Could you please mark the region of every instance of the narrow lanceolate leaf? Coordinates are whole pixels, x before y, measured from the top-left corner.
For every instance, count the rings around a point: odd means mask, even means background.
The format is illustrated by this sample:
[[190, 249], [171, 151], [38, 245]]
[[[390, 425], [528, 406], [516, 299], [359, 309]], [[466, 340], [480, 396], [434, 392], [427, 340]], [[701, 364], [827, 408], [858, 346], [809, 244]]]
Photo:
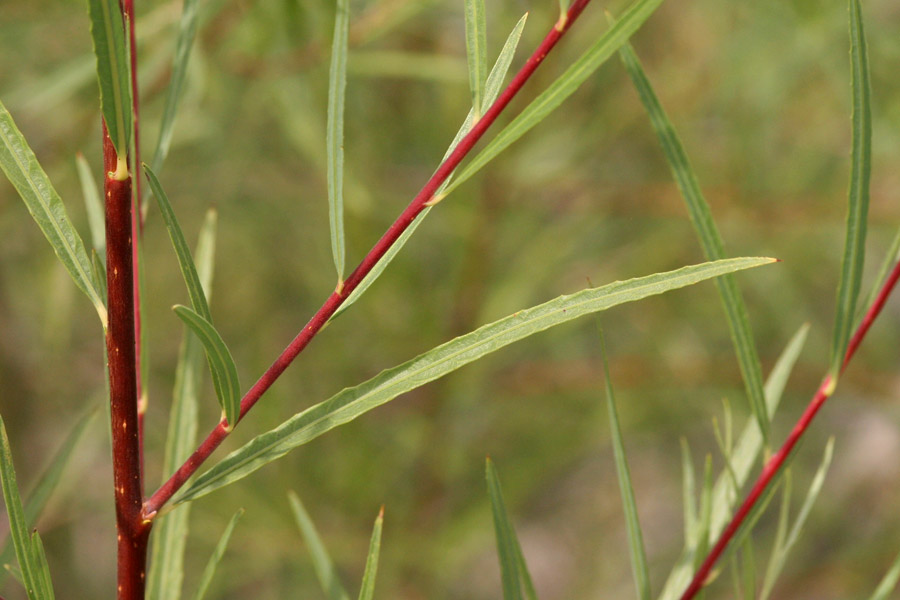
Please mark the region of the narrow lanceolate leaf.
[[465, 0], [465, 31], [469, 80], [472, 99], [472, 106], [475, 113], [475, 121], [479, 120], [486, 107], [484, 103], [484, 89], [487, 72], [486, 27], [485, 5], [484, 0]]
[[[423, 221], [432, 207], [427, 207], [422, 211], [354, 290], [338, 310], [330, 319], [335, 319], [360, 298], [372, 283], [374, 283]], [[485, 105], [489, 105], [495, 101], [501, 90], [523, 30], [527, 17], [527, 12], [518, 22], [508, 37], [488, 77], [485, 87]], [[472, 127], [474, 120], [474, 109], [471, 109], [466, 119], [444, 155], [443, 160], [448, 157], [459, 142]], [[440, 195], [450, 180], [449, 178], [439, 189], [436, 195]]]
[[[163, 463], [163, 472], [166, 477], [188, 458], [196, 445], [198, 400], [203, 374], [204, 352], [198, 339], [186, 329], [182, 341], [175, 373], [175, 382]], [[184, 558], [191, 504], [179, 506], [164, 515], [154, 527], [150, 560], [150, 569], [147, 579], [147, 600], [180, 600], [184, 570]], [[216, 211], [209, 210], [201, 230], [195, 254], [198, 276], [208, 299], [210, 298], [213, 269], [216, 228]]]
[[236, 366], [230, 352], [220, 335], [211, 323], [189, 308], [181, 305], [176, 305], [173, 309], [178, 317], [188, 326], [201, 342], [205, 350], [210, 368], [215, 390], [229, 427], [233, 427], [237, 423], [240, 413], [240, 388]]
[[259, 436], [227, 457], [196, 480], [193, 485], [177, 498], [176, 503], [195, 498], [244, 477], [264, 465], [282, 456], [292, 449], [385, 403], [404, 393], [423, 385], [510, 344], [551, 327], [570, 321], [578, 317], [689, 285], [730, 272], [774, 262], [771, 258], [740, 258], [702, 264], [577, 292], [519, 312], [443, 344], [406, 363], [385, 371], [363, 384], [343, 390], [331, 398], [296, 415], [275, 429]]
[[649, 574], [639, 517], [624, 446], [608, 364], [602, 333], [600, 341], [604, 373], [609, 424], [620, 493], [624, 509], [633, 576], [636, 588], [637, 597], [641, 600], [650, 600], [651, 594]]
[[317, 531], [313, 522], [298, 496], [291, 491], [288, 496], [295, 519], [312, 558], [314, 567], [322, 589], [329, 600], [349, 600], [349, 596], [342, 586], [332, 561]]
[[850, 52], [851, 62], [852, 122], [851, 174], [849, 187], [845, 245], [838, 292], [830, 371], [832, 382], [836, 383], [854, 325], [855, 309], [861, 281], [864, 259], [869, 197], [869, 185], [871, 165], [871, 126], [870, 89], [866, 39], [859, 0], [850, 0]]
[[123, 17], [118, 0], [89, 0], [89, 14], [91, 22], [91, 32], [97, 63], [97, 73], [100, 89], [102, 114], [119, 158], [124, 161], [129, 146], [132, 127], [132, 105], [128, 58]]
[[373, 600], [375, 584], [377, 574], [381, 543], [384, 513], [384, 508], [382, 507], [375, 521], [371, 538], [362, 582], [359, 596], [359, 600]]
[[471, 177], [490, 161], [542, 120], [560, 105], [617, 50], [643, 24], [662, 2], [662, 0], [636, 0], [623, 15], [604, 35], [574, 63], [549, 87], [533, 101], [472, 160], [446, 190], [448, 194], [459, 185]]
[[530, 575], [524, 562], [520, 545], [506, 508], [498, 475], [493, 462], [488, 458], [486, 462], [486, 477], [488, 492], [492, 510], [494, 527], [501, 573], [501, 577], [504, 600], [524, 600], [526, 596], [526, 589], [534, 590]]
[[90, 167], [84, 156], [79, 152], [76, 156], [76, 164], [78, 176], [80, 181], [90, 229], [93, 249], [105, 259], [105, 249], [106, 245], [105, 234], [105, 217], [103, 201]]
[[880, 582], [877, 588], [869, 598], [869, 600], [888, 600], [900, 579], [900, 554], [898, 554], [888, 571]]
[[185, 282], [193, 310], [209, 323], [213, 320], [191, 253], [171, 205], [157, 177], [148, 165], [144, 164], [143, 168], [152, 191], [157, 201], [178, 260], [179, 266]]
[[229, 541], [237, 522], [244, 513], [244, 509], [242, 508], [235, 513], [226, 527], [209, 560], [201, 576], [200, 583], [197, 591], [194, 596], [194, 600], [203, 600], [208, 590], [214, 576], [217, 568], [223, 557]]
[[0, 101], [0, 167], [18, 192], [32, 217], [50, 243], [61, 262], [77, 285], [88, 297], [95, 307], [105, 328], [107, 321], [107, 313], [104, 297], [99, 293], [92, 276], [92, 266], [81, 238], [70, 221], [62, 201], [4, 105]]
[[19, 492], [8, 439], [3, 420], [0, 416], [0, 479], [9, 522], [10, 532], [23, 581], [29, 600], [53, 598], [52, 591], [47, 595], [44, 583], [44, 570], [47, 564], [41, 564], [35, 553]]
[[878, 272], [874, 278], [870, 291], [867, 295], [859, 313], [866, 311], [874, 302], [885, 282], [889, 273], [894, 266], [900, 259], [900, 229], [898, 229], [880, 266]]
[[344, 116], [349, 24], [349, 0], [337, 0], [329, 79], [329, 94], [327, 116], [327, 176], [332, 250], [340, 287], [342, 282], [345, 263], [345, 251], [343, 202], [344, 152]]
[[183, 86], [186, 76], [191, 51], [196, 34], [198, 15], [197, 0], [184, 0], [181, 15], [174, 59], [173, 60], [171, 77], [167, 91], [156, 149], [152, 161], [152, 168], [154, 172], [160, 172], [170, 149], [175, 120]]
[[[639, 61], [629, 44], [624, 44], [620, 50], [620, 56], [646, 110], [678, 187], [686, 203], [691, 220], [707, 260], [717, 260], [725, 257], [722, 240], [685, 150], [671, 122], [666, 114]], [[717, 286], [727, 318], [735, 351], [752, 411], [763, 434], [764, 441], [768, 442], [768, 420], [766, 412], [760, 363], [743, 298], [733, 277], [726, 276], [716, 281]]]

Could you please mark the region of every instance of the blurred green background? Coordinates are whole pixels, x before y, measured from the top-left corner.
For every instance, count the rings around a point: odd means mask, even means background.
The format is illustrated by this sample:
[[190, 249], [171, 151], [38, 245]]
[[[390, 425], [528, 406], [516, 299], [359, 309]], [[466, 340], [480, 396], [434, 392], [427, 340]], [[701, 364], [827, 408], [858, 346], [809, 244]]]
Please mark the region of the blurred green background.
[[[323, 598], [285, 498], [291, 488], [304, 499], [353, 594], [357, 590], [373, 520], [382, 504], [387, 508], [377, 595], [382, 598], [498, 598], [500, 584], [484, 478], [484, 456], [494, 459], [541, 598], [633, 598], [623, 519], [611, 453], [595, 324], [588, 318], [539, 335], [401, 398], [310, 443], [241, 482], [195, 502], [188, 552], [187, 593], [192, 593], [209, 554], [233, 511], [246, 507], [212, 590], [214, 598]], [[649, 123], [618, 59], [614, 57], [559, 110], [439, 206], [365, 298], [319, 336], [213, 459], [338, 391], [496, 318], [574, 290], [703, 261], [702, 254]], [[806, 321], [813, 327], [775, 422], [775, 440], [783, 439], [827, 368], [849, 172], [850, 105], [846, 2], [817, 0], [668, 0], [636, 35], [633, 43], [687, 148], [731, 255], [777, 256], [783, 263], [739, 275], [766, 373], [790, 336]], [[334, 288], [325, 187], [325, 114], [333, 3], [328, 0], [205, 0], [172, 150], [160, 177], [191, 240], [208, 206], [218, 207], [220, 226], [212, 312], [238, 363], [244, 389], [257, 378]], [[353, 0], [345, 142], [348, 264], [355, 265], [431, 174], [469, 108], [462, 0]], [[728, 400], [743, 424], [748, 410], [715, 287], [705, 284], [616, 309], [601, 315], [656, 592], [682, 546], [679, 437], [690, 440], [697, 469], [708, 452], [723, 467], [710, 424]], [[781, 598], [849, 598], [869, 594], [900, 546], [900, 416], [899, 305], [894, 298], [809, 435], [796, 460], [795, 488], [804, 491], [828, 435], [837, 435], [836, 455], [825, 489], [774, 595]], [[0, 182], [0, 408], [9, 428], [20, 481], [26, 489], [77, 415], [104, 396], [103, 341], [91, 307], [76, 291], [9, 184]], [[0, 97], [16, 119], [87, 239], [87, 222], [74, 163], [82, 151], [100, 177], [99, 112], [85, 3], [71, 0], [3, 1], [0, 19]], [[107, 433], [95, 422], [40, 524], [60, 598], [112, 597], [115, 539]], [[873, 84], [874, 150], [867, 270], [871, 278], [900, 222], [900, 5], [892, 0], [864, 2]], [[151, 402], [147, 422], [147, 487], [157, 486], [181, 326], [169, 308], [187, 299], [164, 226], [152, 209], [145, 232]], [[181, 2], [137, 0], [143, 158], [148, 161], [156, 142]], [[557, 18], [557, 0], [488, 1], [490, 56], [525, 11], [531, 12], [513, 69], [517, 69]], [[593, 4], [511, 107], [505, 123], [606, 29], [603, 7], [617, 15], [626, 2]], [[219, 414], [207, 380], [200, 429], [204, 436]], [[758, 528], [758, 562], [763, 565], [773, 533], [770, 516]], [[16, 584], [7, 584], [4, 597], [17, 598]]]

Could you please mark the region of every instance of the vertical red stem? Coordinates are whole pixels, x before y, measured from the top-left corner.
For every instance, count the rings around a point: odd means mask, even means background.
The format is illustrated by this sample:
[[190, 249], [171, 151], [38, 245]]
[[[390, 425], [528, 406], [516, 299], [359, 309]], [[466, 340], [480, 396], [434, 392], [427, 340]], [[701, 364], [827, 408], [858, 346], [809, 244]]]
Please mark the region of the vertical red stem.
[[103, 124], [104, 188], [106, 211], [107, 275], [109, 323], [106, 336], [110, 390], [113, 464], [118, 542], [118, 600], [141, 600], [144, 596], [145, 566], [150, 524], [142, 518], [141, 511], [143, 499], [137, 407], [137, 366], [135, 355], [134, 292], [133, 288], [132, 185], [130, 174], [117, 179], [117, 153]]

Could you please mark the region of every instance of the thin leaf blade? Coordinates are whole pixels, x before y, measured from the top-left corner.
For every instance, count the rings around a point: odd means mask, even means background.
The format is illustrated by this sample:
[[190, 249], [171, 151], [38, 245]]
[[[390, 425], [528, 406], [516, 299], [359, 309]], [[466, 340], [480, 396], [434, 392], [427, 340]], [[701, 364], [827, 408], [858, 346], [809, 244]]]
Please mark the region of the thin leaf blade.
[[218, 566], [227, 548], [228, 543], [235, 527], [238, 521], [245, 512], [242, 507], [233, 515], [216, 546], [201, 576], [200, 583], [197, 591], [194, 596], [194, 600], [203, 600], [210, 586]]
[[105, 260], [105, 249], [106, 245], [105, 234], [105, 218], [103, 201], [89, 164], [81, 152], [76, 154], [76, 167], [81, 186], [89, 224], [93, 249]]
[[327, 176], [332, 253], [340, 287], [342, 284], [345, 265], [345, 248], [343, 194], [344, 162], [344, 117], [349, 27], [349, 0], [337, 0], [329, 79], [329, 90], [326, 143], [327, 147]]
[[375, 521], [371, 538], [363, 577], [359, 596], [359, 600], [373, 600], [380, 552], [384, 514], [384, 507], [382, 507]]
[[484, 90], [487, 71], [486, 27], [485, 4], [484, 0], [465, 0], [464, 10], [465, 18], [465, 32], [469, 81], [472, 100], [472, 107], [475, 112], [474, 121], [479, 120], [485, 109], [484, 100]]
[[102, 112], [110, 138], [114, 145], [120, 161], [124, 161], [128, 151], [132, 126], [132, 108], [131, 89], [123, 15], [118, 0], [89, 0], [89, 14], [91, 22], [91, 32], [97, 64], [97, 73], [100, 90]]
[[529, 587], [533, 590], [533, 586], [530, 582], [531, 578], [524, 560], [519, 542], [505, 504], [499, 479], [494, 463], [488, 458], [486, 462], [486, 481], [492, 512], [499, 561], [500, 565], [503, 594], [504, 600], [524, 600], [525, 596], [523, 585]]
[[295, 519], [312, 558], [314, 567], [322, 589], [330, 600], [349, 600], [349, 596], [343, 587], [338, 577], [336, 570], [324, 544], [319, 535], [311, 518], [297, 495], [293, 492], [289, 492], [288, 497]]
[[175, 502], [193, 499], [242, 478], [264, 465], [282, 456], [292, 449], [389, 401], [401, 394], [421, 386], [516, 341], [581, 316], [605, 310], [617, 305], [662, 293], [730, 272], [774, 262], [768, 258], [740, 258], [702, 264], [580, 291], [519, 312], [450, 341], [408, 362], [383, 372], [365, 383], [343, 390], [331, 398], [296, 415], [278, 427], [256, 438], [231, 454], [196, 480]]

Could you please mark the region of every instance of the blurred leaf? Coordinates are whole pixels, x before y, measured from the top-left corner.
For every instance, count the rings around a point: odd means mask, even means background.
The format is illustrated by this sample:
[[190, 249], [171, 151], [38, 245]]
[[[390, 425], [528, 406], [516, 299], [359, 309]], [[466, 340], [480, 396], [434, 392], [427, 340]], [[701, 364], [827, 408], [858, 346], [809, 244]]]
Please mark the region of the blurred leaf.
[[178, 260], [179, 266], [183, 276], [194, 312], [201, 316], [206, 322], [211, 322], [212, 318], [208, 303], [196, 270], [194, 261], [169, 200], [158, 179], [148, 165], [144, 164], [143, 168], [152, 191], [157, 201]]
[[156, 149], [152, 161], [152, 168], [154, 172], [160, 172], [170, 149], [175, 120], [183, 86], [186, 77], [191, 51], [196, 34], [198, 13], [197, 0], [183, 0], [183, 4], [173, 64], [171, 77], [167, 91]]
[[104, 258], [94, 250], [92, 250], [91, 255], [92, 270], [93, 282], [100, 297], [105, 299], [107, 296], [107, 282], [105, 264]]
[[345, 264], [344, 215], [343, 205], [344, 137], [344, 112], [347, 69], [348, 36], [349, 28], [349, 0], [337, 0], [329, 78], [329, 94], [327, 116], [327, 174], [332, 252], [338, 278], [338, 287], [342, 287]]
[[369, 547], [363, 579], [359, 596], [359, 600], [372, 600], [374, 596], [374, 592], [379, 558], [383, 525], [384, 511], [384, 507], [382, 507], [375, 521]]
[[120, 160], [125, 160], [132, 130], [132, 104], [129, 65], [122, 12], [118, 0], [88, 0], [93, 44], [97, 62], [97, 73], [100, 89], [102, 113], [110, 136]]
[[[199, 389], [202, 382], [204, 353], [197, 338], [186, 329], [179, 350], [163, 465], [164, 476], [174, 472], [191, 454], [196, 444], [198, 401]], [[181, 596], [184, 567], [185, 548], [188, 531], [190, 504], [174, 508], [159, 519], [154, 528], [147, 585], [147, 600], [178, 600]], [[216, 211], [209, 209], [201, 229], [196, 249], [197, 273], [206, 296], [210, 297], [214, 262], [216, 231]]]
[[465, 0], [465, 32], [469, 81], [472, 98], [472, 106], [475, 113], [475, 122], [481, 117], [486, 107], [484, 103], [484, 89], [487, 71], [486, 17], [484, 0]]
[[243, 514], [245, 510], [241, 507], [232, 517], [225, 529], [220, 539], [201, 576], [199, 587], [194, 597], [194, 600], [203, 600], [206, 594], [214, 576], [219, 563], [224, 555], [227, 546], [236, 524]]
[[[432, 209], [430, 205], [422, 211], [407, 228], [368, 274], [353, 291], [346, 300], [330, 319], [335, 319], [354, 303], [383, 272]], [[527, 12], [518, 22], [508, 37], [487, 79], [485, 87], [485, 104], [492, 104], [500, 92], [522, 33], [527, 17]], [[470, 109], [467, 117], [445, 153], [442, 162], [447, 159], [459, 142], [471, 128], [474, 121], [474, 109]], [[435, 195], [440, 195], [450, 180], [449, 178], [438, 190]]]
[[[833, 455], [834, 437], [830, 437], [826, 445], [821, 463], [814, 476], [804, 501], [794, 523], [786, 537], [782, 536], [781, 519], [779, 523], [779, 531], [770, 558], [759, 599], [766, 600], [770, 595], [775, 583], [785, 564], [788, 554], [796, 542], [816, 499], [821, 491]], [[787, 520], [789, 497], [789, 477], [785, 486], [784, 502], [782, 506], [782, 514], [785, 524]]]
[[106, 247], [105, 230], [105, 213], [103, 201], [90, 167], [84, 156], [80, 152], [76, 154], [76, 164], [78, 175], [81, 185], [89, 223], [93, 248], [105, 263], [105, 251]]
[[686, 439], [682, 437], [680, 443], [681, 450], [682, 476], [683, 515], [685, 530], [685, 548], [691, 548], [696, 545], [698, 537], [697, 529], [699, 521], [696, 503], [696, 488], [695, 477], [689, 444]]
[[210, 368], [215, 390], [226, 419], [228, 428], [233, 428], [240, 416], [240, 408], [241, 396], [238, 376], [235, 364], [230, 352], [216, 329], [205, 319], [189, 308], [181, 305], [176, 305], [173, 310], [200, 340], [205, 350]]
[[96, 288], [92, 275], [93, 270], [82, 240], [69, 219], [65, 206], [2, 102], [0, 103], [0, 166], [25, 203], [28, 210], [77, 286], [86, 294], [95, 307], [105, 329], [107, 321], [107, 313], [104, 301]]
[[704, 472], [703, 485], [701, 489], [698, 528], [698, 532], [697, 536], [698, 542], [694, 557], [694, 570], [698, 567], [707, 553], [710, 544], [709, 535], [712, 511], [712, 492], [713, 488], [712, 477], [712, 459], [711, 455], [707, 454], [704, 466]]
[[900, 578], [900, 554], [898, 554], [888, 571], [880, 582], [879, 585], [868, 600], [888, 600], [892, 591], [896, 588], [897, 583]]
[[347, 71], [359, 77], [382, 78], [399, 78], [455, 84], [466, 81], [467, 73], [465, 61], [459, 58], [442, 54], [395, 50], [355, 50], [349, 55]]
[[838, 288], [836, 314], [831, 356], [830, 375], [834, 386], [837, 381], [854, 324], [856, 303], [859, 292], [864, 262], [869, 195], [869, 185], [871, 166], [871, 117], [869, 72], [866, 41], [859, 0], [849, 0], [850, 22], [850, 53], [851, 59], [852, 123], [851, 175], [850, 180], [845, 244], [840, 283]]
[[742, 568], [741, 569], [742, 577], [741, 581], [742, 585], [742, 594], [744, 599], [751, 600], [756, 599], [756, 564], [755, 566], [752, 538], [748, 536], [744, 541], [741, 547], [740, 555]]
[[314, 567], [322, 589], [330, 600], [349, 600], [349, 596], [341, 584], [331, 559], [318, 533], [312, 520], [297, 495], [293, 492], [289, 492], [288, 496], [294, 516], [312, 558]]
[[[488, 458], [486, 462], [486, 476], [488, 492], [491, 505], [500, 566], [504, 600], [522, 600], [535, 597], [533, 591], [534, 587], [524, 559], [518, 539], [504, 503], [500, 481], [493, 462]], [[523, 587], [531, 591], [526, 595]]]
[[618, 480], [618, 485], [624, 509], [632, 569], [637, 598], [641, 600], [649, 600], [651, 596], [649, 573], [639, 517], [624, 446], [608, 364], [602, 330], [599, 337], [603, 364], [610, 431]]
[[281, 457], [292, 449], [389, 401], [401, 394], [421, 386], [505, 346], [543, 330], [588, 314], [685, 286], [729, 272], [772, 263], [772, 258], [740, 258], [686, 267], [681, 269], [580, 291], [519, 312], [443, 344], [406, 363], [385, 371], [365, 383], [343, 390], [331, 398], [296, 415], [275, 429], [259, 436], [231, 454], [201, 476], [174, 501], [181, 502], [201, 496], [244, 477], [264, 465]]
[[900, 229], [898, 229], [880, 266], [878, 272], [874, 278], [870, 291], [857, 313], [861, 313], [860, 318], [870, 306], [872, 306], [887, 278], [889, 273], [894, 266], [900, 259]]
[[[686, 203], [690, 217], [707, 260], [717, 260], [725, 257], [723, 243], [710, 209], [682, 144], [675, 130], [632, 48], [626, 43], [620, 49], [620, 56], [646, 110], [678, 187]], [[716, 284], [727, 318], [735, 351], [741, 371], [750, 405], [762, 433], [764, 442], [768, 444], [769, 422], [766, 412], [760, 363], [743, 298], [733, 277], [726, 276], [717, 280]]]
[[450, 193], [533, 127], [539, 123], [573, 93], [589, 77], [632, 35], [655, 10], [663, 0], [637, 0], [628, 9], [622, 17], [587, 51], [576, 61], [549, 87], [534, 100], [477, 155], [470, 162], [459, 176], [447, 189], [445, 193]]
[[0, 482], [2, 482], [3, 494], [10, 527], [10, 532], [23, 581], [29, 600], [53, 599], [52, 587], [48, 592], [45, 580], [47, 567], [41, 547], [35, 548], [35, 541], [31, 538], [16, 480], [9, 442], [3, 419], [0, 416]]

